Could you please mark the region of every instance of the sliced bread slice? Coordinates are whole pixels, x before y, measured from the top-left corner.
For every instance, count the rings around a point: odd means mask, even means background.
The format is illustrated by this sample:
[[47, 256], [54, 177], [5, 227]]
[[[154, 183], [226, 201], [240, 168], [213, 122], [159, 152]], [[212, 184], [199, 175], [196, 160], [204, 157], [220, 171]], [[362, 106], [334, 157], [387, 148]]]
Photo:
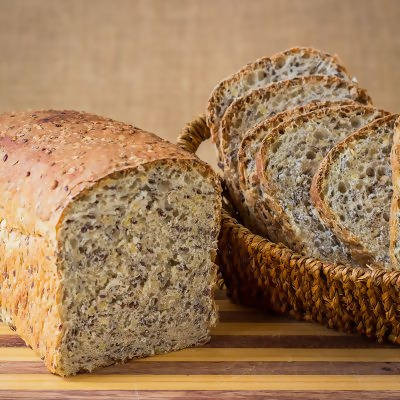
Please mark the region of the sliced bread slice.
[[276, 54], [271, 57], [264, 57], [246, 65], [241, 70], [220, 82], [213, 90], [209, 99], [207, 109], [207, 123], [210, 128], [214, 142], [219, 146], [218, 130], [220, 122], [223, 116], [225, 111], [234, 100], [246, 94], [250, 91], [257, 88], [264, 87], [271, 83], [283, 80], [291, 79], [298, 76], [319, 75], [333, 75], [345, 80], [351, 80], [346, 70], [340, 63], [337, 56], [332, 56], [315, 49], [302, 47], [304, 48], [292, 48], [280, 53]]
[[264, 88], [255, 90], [231, 104], [221, 122], [221, 144], [220, 148], [224, 166], [224, 175], [232, 201], [237, 209], [242, 209], [243, 198], [240, 194], [237, 155], [241, 141], [250, 128], [282, 111], [312, 102], [316, 100], [328, 100], [332, 101], [351, 100], [364, 104], [370, 104], [371, 101], [365, 90], [361, 89], [355, 84], [330, 76], [309, 76], [276, 83]]
[[391, 154], [392, 178], [393, 193], [392, 197], [390, 217], [390, 255], [392, 266], [397, 269], [400, 269], [400, 196], [400, 117], [395, 124], [393, 142]]
[[263, 196], [259, 204], [260, 210], [265, 211], [265, 226], [266, 232], [271, 239], [285, 244], [297, 252], [329, 262], [350, 264], [351, 259], [347, 250], [331, 231], [322, 224], [310, 200], [310, 190], [312, 179], [322, 159], [333, 146], [344, 139], [355, 130], [386, 114], [374, 108], [360, 105], [348, 105], [340, 107], [331, 107], [318, 110], [299, 116], [281, 124], [264, 139], [257, 156], [257, 170], [259, 175]]
[[392, 193], [390, 156], [396, 115], [391, 114], [375, 121], [347, 138], [331, 150], [322, 162], [313, 179], [311, 191], [312, 201], [322, 220], [348, 248], [355, 262], [361, 265], [380, 266], [386, 268], [390, 268], [389, 245], [389, 218]]
[[316, 101], [308, 104], [284, 111], [267, 120], [262, 122], [247, 132], [240, 145], [238, 155], [239, 184], [241, 193], [243, 193], [244, 201], [241, 218], [243, 223], [254, 231], [260, 233], [264, 231], [264, 223], [259, 217], [255, 206], [260, 193], [259, 181], [256, 166], [256, 156], [263, 140], [272, 130], [282, 123], [303, 114], [319, 109], [335, 106], [341, 106], [349, 104], [358, 104], [351, 101], [340, 101], [336, 102], [324, 101]]

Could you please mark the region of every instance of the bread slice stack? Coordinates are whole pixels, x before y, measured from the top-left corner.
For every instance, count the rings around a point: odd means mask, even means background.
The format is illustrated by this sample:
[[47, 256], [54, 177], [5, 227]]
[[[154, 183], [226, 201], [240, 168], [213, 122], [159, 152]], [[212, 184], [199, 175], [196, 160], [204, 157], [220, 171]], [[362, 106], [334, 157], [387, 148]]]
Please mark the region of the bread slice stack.
[[[393, 141], [400, 142], [400, 133], [393, 139], [397, 115], [374, 108], [370, 97], [346, 71], [337, 58], [312, 49], [294, 48], [269, 58], [264, 58], [246, 66], [219, 84], [212, 93], [207, 107], [207, 121], [217, 148], [218, 158], [228, 191], [229, 197], [239, 214], [239, 219], [252, 230], [278, 243], [282, 243], [298, 253], [332, 263], [366, 267], [397, 268], [400, 260], [400, 240], [397, 233], [400, 222], [400, 176], [398, 172], [400, 149], [396, 152], [395, 147], [390, 158]], [[392, 190], [392, 170], [394, 179], [399, 181]]]
[[355, 84], [332, 76], [308, 76], [272, 84], [265, 88], [257, 89], [232, 103], [225, 113], [220, 126], [220, 142], [219, 151], [224, 173], [225, 180], [228, 186], [234, 205], [241, 211], [243, 201], [239, 189], [239, 181], [238, 152], [241, 142], [249, 129], [258, 124], [285, 110], [312, 102], [326, 100], [336, 101], [340, 100], [347, 101], [351, 100], [363, 104], [370, 104], [370, 99], [366, 92]]

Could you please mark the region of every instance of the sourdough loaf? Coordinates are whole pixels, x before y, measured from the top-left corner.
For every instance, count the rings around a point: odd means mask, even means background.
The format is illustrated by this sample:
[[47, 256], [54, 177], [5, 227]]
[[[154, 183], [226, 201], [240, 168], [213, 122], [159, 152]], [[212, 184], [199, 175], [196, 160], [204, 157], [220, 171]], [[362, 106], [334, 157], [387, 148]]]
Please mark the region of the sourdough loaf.
[[315, 110], [337, 105], [353, 104], [350, 102], [341, 101], [337, 102], [323, 101], [315, 101], [308, 104], [281, 112], [265, 121], [260, 123], [247, 132], [240, 145], [238, 153], [238, 160], [239, 180], [240, 190], [243, 195], [243, 201], [244, 203], [241, 218], [245, 225], [255, 231], [260, 233], [265, 232], [264, 227], [265, 223], [258, 213], [257, 201], [261, 193], [259, 183], [256, 166], [256, 156], [263, 140], [272, 130], [282, 123], [298, 116]]
[[275, 242], [281, 242], [298, 252], [329, 262], [351, 264], [350, 254], [346, 248], [321, 221], [310, 200], [310, 189], [313, 176], [325, 154], [329, 151], [332, 146], [344, 139], [354, 131], [383, 116], [385, 113], [370, 107], [359, 105], [348, 105], [325, 108], [313, 111], [307, 114], [299, 116], [281, 124], [264, 138], [257, 157], [257, 171], [261, 184], [262, 194], [258, 206], [264, 214], [264, 225], [266, 234]]
[[331, 228], [341, 242], [345, 244], [351, 253], [353, 259], [360, 265], [371, 265], [390, 268], [389, 247], [389, 217], [392, 192], [390, 156], [392, 144], [394, 126], [396, 115], [389, 115], [373, 122], [350, 136], [333, 148], [323, 160], [313, 179], [311, 194], [312, 200], [324, 224]]
[[400, 119], [397, 119], [394, 129], [394, 134], [391, 155], [392, 177], [393, 194], [392, 197], [390, 217], [390, 257], [392, 266], [397, 269], [400, 269], [400, 217], [400, 140]]
[[205, 343], [209, 340], [209, 328], [216, 322], [216, 310], [211, 291], [215, 276], [214, 257], [216, 253], [221, 207], [219, 183], [211, 169], [194, 156], [159, 138], [138, 128], [93, 115], [72, 111], [40, 111], [0, 115], [0, 218], [0, 315], [44, 360], [50, 371], [62, 375], [68, 375], [136, 357], [141, 357]]
[[338, 58], [311, 48], [292, 48], [271, 57], [264, 57], [244, 66], [241, 70], [220, 82], [214, 89], [208, 102], [206, 117], [207, 117], [207, 123], [211, 130], [212, 136], [218, 147], [219, 143], [218, 131], [220, 122], [226, 110], [233, 101], [245, 95], [254, 89], [266, 86], [274, 82], [291, 79], [298, 76], [319, 75], [332, 75], [345, 80], [351, 80], [345, 69], [339, 62]]
[[237, 209], [243, 213], [243, 196], [240, 192], [239, 181], [238, 160], [237, 155], [241, 141], [250, 128], [282, 111], [315, 101], [329, 100], [331, 101], [350, 100], [369, 105], [370, 99], [366, 92], [355, 84], [330, 76], [309, 76], [276, 83], [264, 88], [255, 90], [231, 104], [225, 113], [221, 123], [221, 142], [220, 149], [224, 167], [224, 177], [227, 184], [232, 201]]

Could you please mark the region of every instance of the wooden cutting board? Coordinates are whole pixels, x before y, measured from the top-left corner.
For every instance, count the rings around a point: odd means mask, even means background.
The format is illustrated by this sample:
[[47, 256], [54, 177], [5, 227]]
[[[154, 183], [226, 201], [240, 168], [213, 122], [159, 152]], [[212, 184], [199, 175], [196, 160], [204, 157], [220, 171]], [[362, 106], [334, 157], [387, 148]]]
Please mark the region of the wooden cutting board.
[[27, 347], [21, 339], [5, 325], [0, 325], [0, 399], [108, 399], [161, 399], [174, 398], [197, 399], [238, 399], [242, 398], [263, 399], [400, 399], [400, 347], [389, 344], [380, 345], [367, 339], [330, 330], [319, 325], [261, 313], [257, 311], [232, 304], [222, 292], [217, 295], [220, 312], [220, 324], [213, 330], [211, 342], [206, 347], [189, 349], [100, 369], [91, 374], [83, 374], [70, 378], [62, 378], [49, 373], [35, 353]]

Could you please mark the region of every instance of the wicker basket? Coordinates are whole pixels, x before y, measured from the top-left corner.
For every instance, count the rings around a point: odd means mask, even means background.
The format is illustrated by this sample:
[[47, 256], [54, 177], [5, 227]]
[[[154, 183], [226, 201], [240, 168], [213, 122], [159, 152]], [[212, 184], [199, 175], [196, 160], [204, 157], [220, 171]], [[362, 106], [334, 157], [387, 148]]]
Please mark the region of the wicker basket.
[[[287, 314], [299, 319], [316, 321], [332, 328], [351, 333], [357, 332], [380, 341], [388, 340], [400, 344], [400, 272], [387, 272], [381, 269], [370, 270], [333, 265], [297, 254], [281, 244], [275, 244], [260, 236], [253, 234], [233, 217], [235, 212], [226, 200], [219, 240], [218, 265], [229, 296], [236, 302], [283, 314]], [[178, 146], [195, 153], [199, 145], [210, 137], [210, 132], [202, 116], [184, 128], [178, 140]]]

